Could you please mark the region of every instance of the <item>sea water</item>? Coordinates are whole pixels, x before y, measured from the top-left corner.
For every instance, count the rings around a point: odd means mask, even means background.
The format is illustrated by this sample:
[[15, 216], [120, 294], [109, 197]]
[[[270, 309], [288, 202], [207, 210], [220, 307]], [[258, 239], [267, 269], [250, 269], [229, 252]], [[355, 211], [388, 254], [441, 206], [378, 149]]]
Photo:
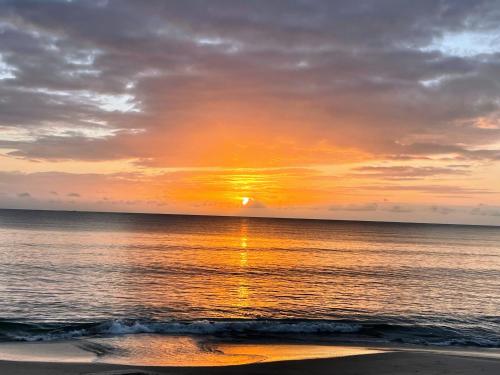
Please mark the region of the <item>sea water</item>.
[[175, 336], [233, 340], [319, 340], [326, 341], [500, 347], [500, 227], [334, 221], [169, 215], [0, 210], [0, 341], [40, 341], [93, 339], [113, 341], [121, 337], [147, 334], [157, 338]]

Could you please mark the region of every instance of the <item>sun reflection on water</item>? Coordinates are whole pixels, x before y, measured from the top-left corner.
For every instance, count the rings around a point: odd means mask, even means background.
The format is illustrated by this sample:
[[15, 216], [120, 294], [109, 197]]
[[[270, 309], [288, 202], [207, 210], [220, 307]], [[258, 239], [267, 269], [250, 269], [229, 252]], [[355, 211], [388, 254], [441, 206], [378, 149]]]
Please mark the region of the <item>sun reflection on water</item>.
[[[241, 269], [248, 267], [248, 221], [245, 219], [243, 219], [240, 224], [240, 252], [239, 265]], [[247, 308], [250, 304], [249, 300], [250, 290], [248, 286], [249, 281], [246, 276], [245, 272], [246, 271], [242, 270], [240, 279], [238, 283], [237, 294], [237, 302], [236, 306], [239, 308]]]

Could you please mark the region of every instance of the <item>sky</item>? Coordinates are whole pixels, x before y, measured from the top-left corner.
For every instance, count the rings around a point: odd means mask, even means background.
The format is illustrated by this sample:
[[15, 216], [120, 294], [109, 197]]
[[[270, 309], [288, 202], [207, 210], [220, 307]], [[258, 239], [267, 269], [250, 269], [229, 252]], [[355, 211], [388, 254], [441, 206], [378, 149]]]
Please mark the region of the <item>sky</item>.
[[253, 1], [240, 0], [215, 1], [104, 1], [0, 1], [0, 208], [20, 208], [265, 216], [483, 224], [500, 225], [500, 5], [499, 1], [439, 0]]

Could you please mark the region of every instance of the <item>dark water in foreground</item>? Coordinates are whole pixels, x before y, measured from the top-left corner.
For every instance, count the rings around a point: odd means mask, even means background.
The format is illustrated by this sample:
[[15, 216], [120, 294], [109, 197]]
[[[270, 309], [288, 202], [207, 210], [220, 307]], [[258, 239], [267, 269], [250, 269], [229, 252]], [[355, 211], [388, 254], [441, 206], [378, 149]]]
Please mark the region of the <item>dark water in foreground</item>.
[[487, 227], [271, 219], [93, 213], [0, 210], [0, 341], [32, 341], [147, 333], [218, 336], [224, 338], [253, 337], [315, 337], [343, 341], [366, 341], [448, 345], [500, 346], [500, 228]]

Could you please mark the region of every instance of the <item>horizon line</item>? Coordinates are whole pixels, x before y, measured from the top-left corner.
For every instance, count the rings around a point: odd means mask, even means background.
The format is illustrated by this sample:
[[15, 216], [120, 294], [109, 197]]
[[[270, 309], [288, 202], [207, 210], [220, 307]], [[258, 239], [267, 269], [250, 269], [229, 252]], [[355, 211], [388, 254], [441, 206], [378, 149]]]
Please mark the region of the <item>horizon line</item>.
[[178, 216], [206, 217], [227, 218], [269, 219], [278, 220], [297, 220], [320, 221], [363, 223], [372, 223], [414, 225], [432, 225], [455, 226], [464, 226], [481, 227], [500, 228], [500, 225], [490, 224], [448, 223], [426, 222], [398, 221], [370, 220], [339, 219], [295, 217], [256, 216], [241, 215], [205, 214], [181, 213], [138, 212], [122, 211], [103, 211], [81, 210], [69, 210], [47, 209], [23, 208], [8, 208], [0, 207], [0, 211], [31, 211], [54, 212], [77, 213], [110, 214], [144, 215]]

